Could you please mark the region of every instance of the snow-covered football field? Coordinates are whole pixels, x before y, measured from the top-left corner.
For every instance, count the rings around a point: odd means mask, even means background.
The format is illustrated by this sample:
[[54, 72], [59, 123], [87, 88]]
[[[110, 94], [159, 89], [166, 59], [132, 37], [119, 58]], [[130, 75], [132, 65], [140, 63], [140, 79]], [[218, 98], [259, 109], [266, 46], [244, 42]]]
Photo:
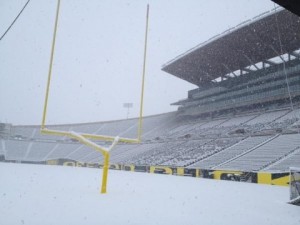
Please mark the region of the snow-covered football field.
[[108, 193], [104, 195], [99, 193], [102, 172], [100, 169], [23, 164], [0, 163], [0, 225], [20, 225], [24, 224], [33, 225], [84, 225], [99, 225], [103, 224], [112, 225], [121, 225], [125, 224], [136, 225], [200, 225], [254, 225], [300, 225], [300, 208], [286, 203], [289, 199], [289, 189], [285, 187], [253, 184], [186, 177], [109, 170]]

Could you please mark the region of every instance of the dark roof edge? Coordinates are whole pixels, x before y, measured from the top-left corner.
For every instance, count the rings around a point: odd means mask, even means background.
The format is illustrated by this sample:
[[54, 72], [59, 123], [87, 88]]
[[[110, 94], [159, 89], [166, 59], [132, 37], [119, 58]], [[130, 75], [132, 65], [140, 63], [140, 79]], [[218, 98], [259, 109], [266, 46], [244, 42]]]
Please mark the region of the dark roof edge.
[[271, 10], [267, 11], [266, 11], [258, 15], [251, 19], [244, 21], [241, 23], [232, 28], [230, 28], [226, 30], [221, 33], [216, 35], [192, 48], [174, 58], [162, 65], [162, 70], [166, 67], [179, 59], [184, 57], [192, 52], [221, 38], [244, 27], [249, 25], [262, 19], [269, 16], [274, 14], [280, 11], [285, 10], [283, 7], [279, 6], [276, 7]]

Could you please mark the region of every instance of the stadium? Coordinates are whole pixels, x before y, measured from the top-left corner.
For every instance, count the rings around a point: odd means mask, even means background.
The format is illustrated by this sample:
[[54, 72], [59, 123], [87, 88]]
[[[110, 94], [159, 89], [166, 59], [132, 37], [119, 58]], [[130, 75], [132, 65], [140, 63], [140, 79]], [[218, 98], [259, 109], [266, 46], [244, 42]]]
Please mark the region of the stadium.
[[[120, 143], [110, 153], [110, 169], [150, 173], [171, 174], [186, 177], [182, 179], [207, 178], [211, 179], [286, 186], [290, 184], [290, 168], [299, 167], [300, 161], [300, 17], [282, 8], [276, 8], [255, 17], [221, 33], [185, 52], [163, 65], [161, 70], [168, 74], [196, 85], [199, 88], [188, 91], [186, 98], [171, 104], [179, 107], [175, 112], [143, 117], [143, 127], [142, 142], [138, 144]], [[40, 134], [40, 126], [22, 126], [3, 122], [0, 126], [0, 162], [73, 166], [80, 167], [103, 168], [103, 155], [83, 145], [76, 140], [65, 136], [59, 137]], [[104, 134], [129, 138], [135, 138], [139, 120], [135, 119], [75, 124], [49, 125], [48, 129], [94, 134]], [[96, 141], [100, 145], [109, 146], [107, 141]]]

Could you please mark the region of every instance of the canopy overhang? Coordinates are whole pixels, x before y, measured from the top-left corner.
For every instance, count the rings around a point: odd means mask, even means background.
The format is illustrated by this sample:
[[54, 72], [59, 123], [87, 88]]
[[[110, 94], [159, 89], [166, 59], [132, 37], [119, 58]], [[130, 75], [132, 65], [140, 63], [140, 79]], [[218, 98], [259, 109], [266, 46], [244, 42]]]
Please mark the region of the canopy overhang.
[[188, 82], [200, 86], [204, 83], [210, 82], [216, 78], [225, 76], [227, 74], [256, 64], [286, 53], [291, 53], [300, 48], [300, 18], [294, 14], [286, 10], [278, 9], [264, 13], [233, 28], [228, 30], [217, 36], [201, 44], [163, 65], [162, 70]]

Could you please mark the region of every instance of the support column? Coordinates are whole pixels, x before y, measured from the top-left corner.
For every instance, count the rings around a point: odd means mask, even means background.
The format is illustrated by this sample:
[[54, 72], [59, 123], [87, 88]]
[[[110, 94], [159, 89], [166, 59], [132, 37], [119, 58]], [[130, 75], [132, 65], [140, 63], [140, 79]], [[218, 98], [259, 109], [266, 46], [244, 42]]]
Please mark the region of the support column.
[[102, 180], [101, 193], [104, 194], [106, 193], [107, 181], [108, 174], [109, 164], [109, 160], [110, 156], [109, 152], [107, 152], [103, 154], [104, 160], [103, 173]]

